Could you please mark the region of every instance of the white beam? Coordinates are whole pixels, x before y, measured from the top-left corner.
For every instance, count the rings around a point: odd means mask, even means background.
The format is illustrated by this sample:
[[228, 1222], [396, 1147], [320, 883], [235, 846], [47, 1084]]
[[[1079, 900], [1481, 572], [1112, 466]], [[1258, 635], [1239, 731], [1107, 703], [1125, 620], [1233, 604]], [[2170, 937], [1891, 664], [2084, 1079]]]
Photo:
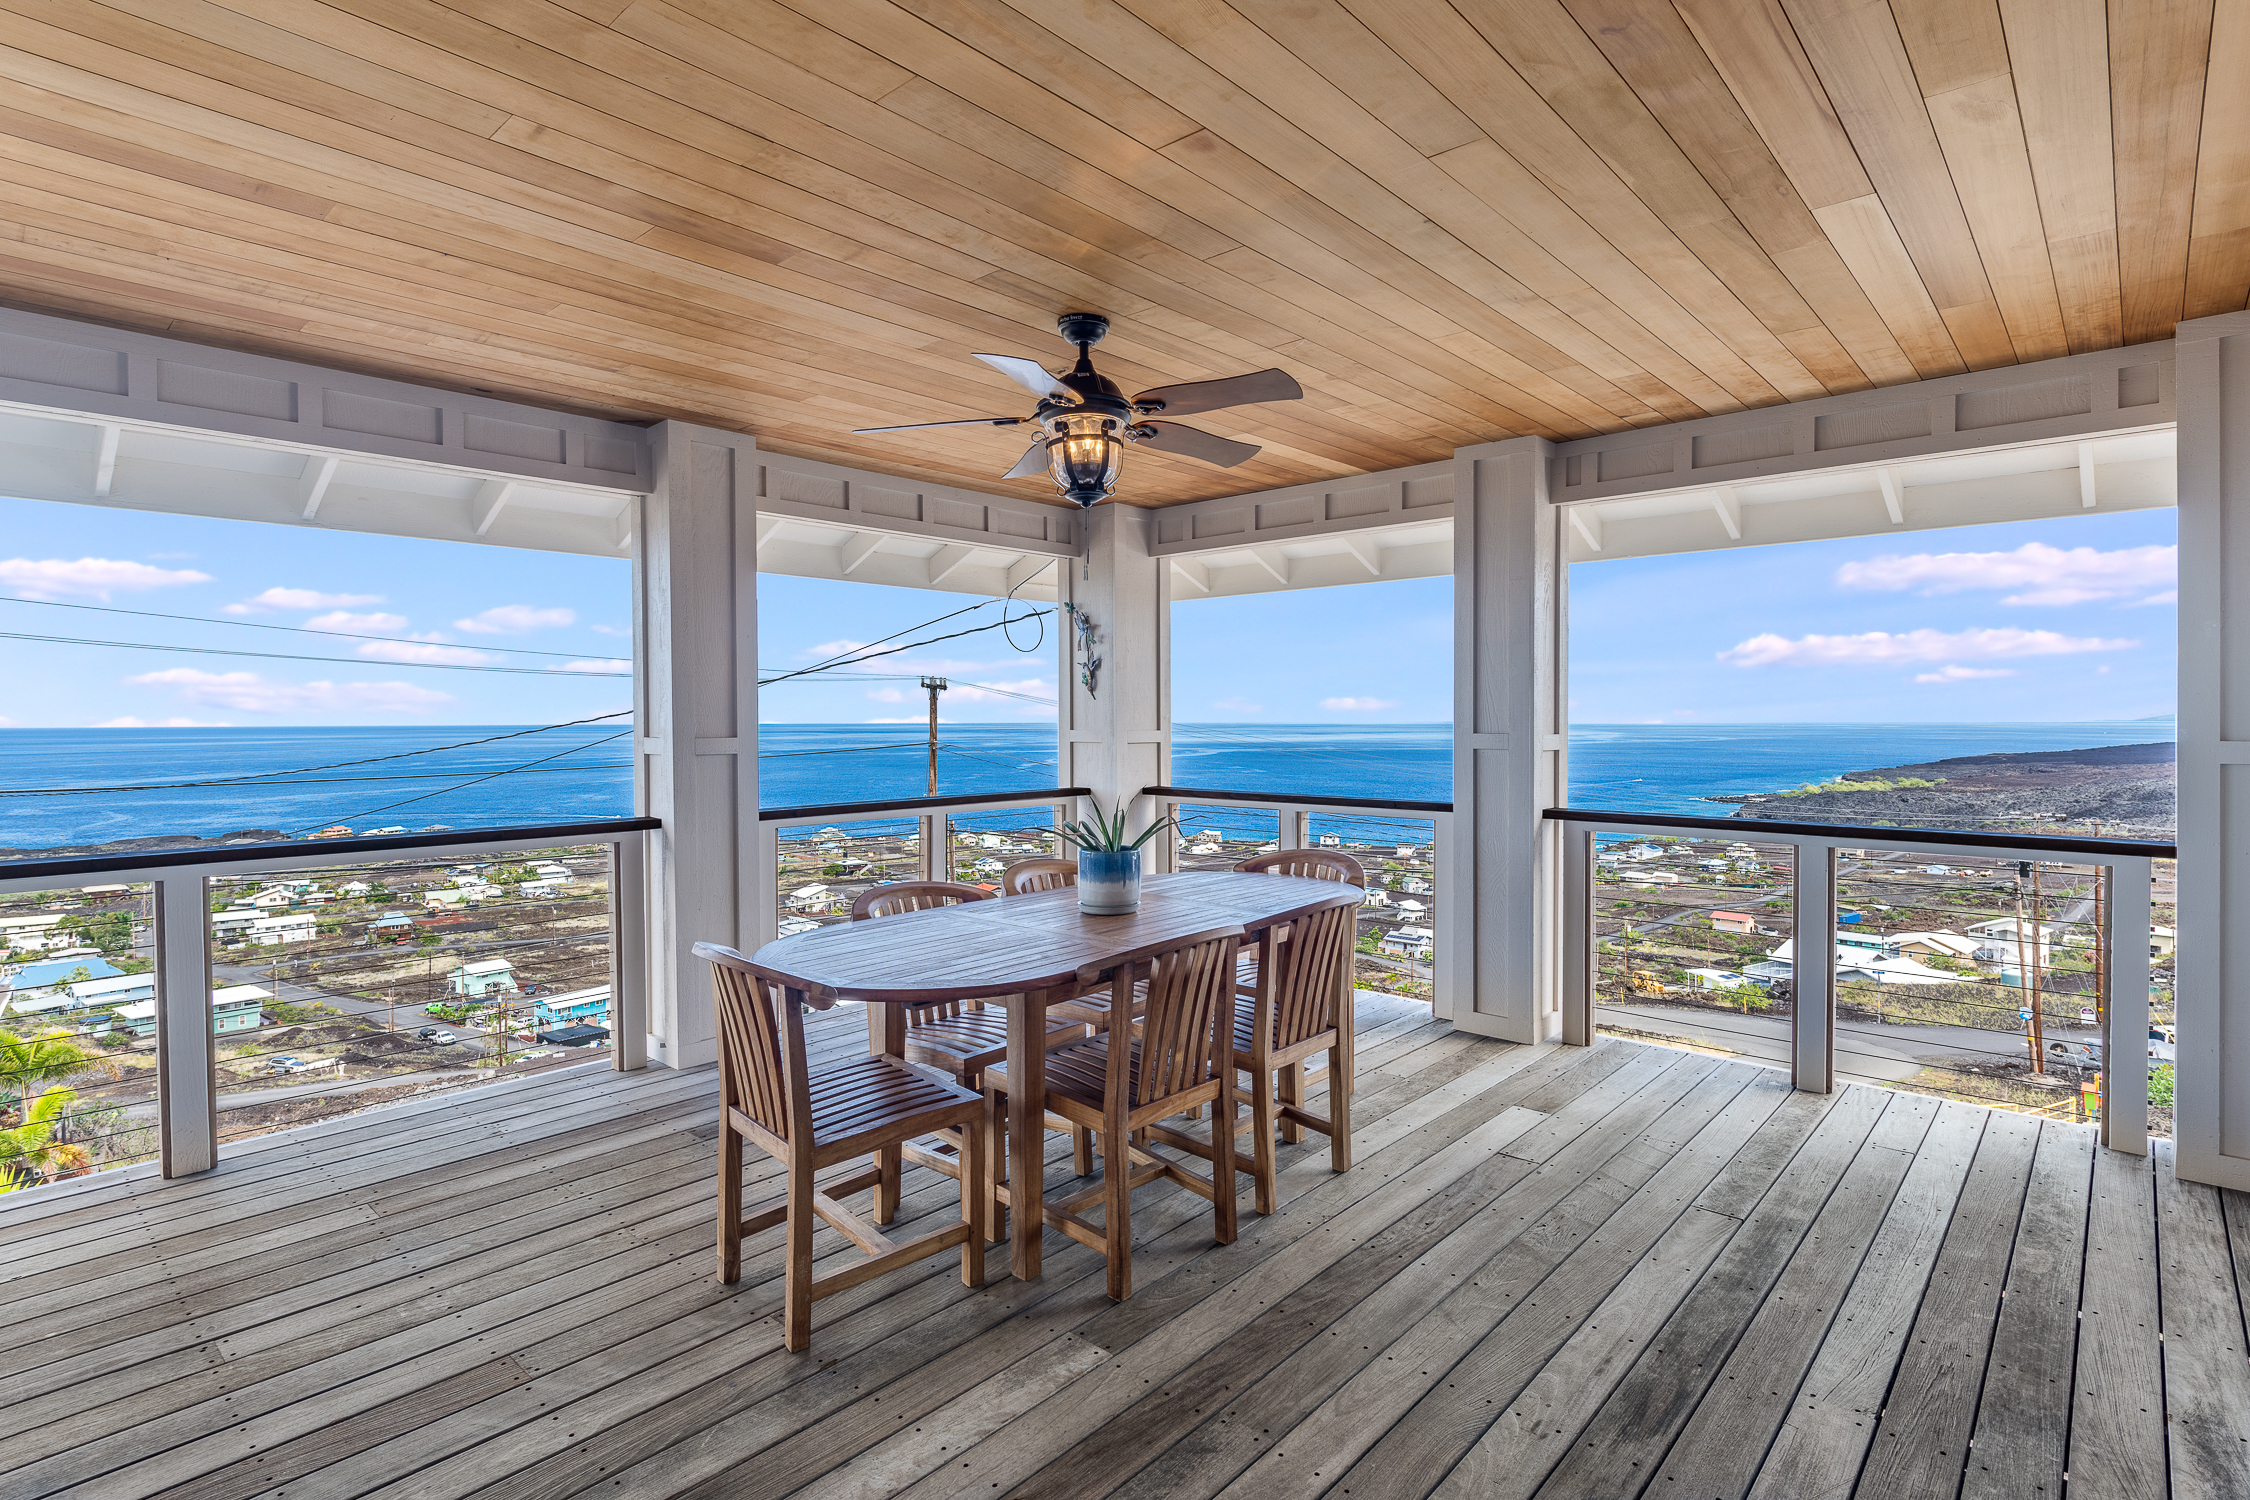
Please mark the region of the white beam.
[[1894, 525], [1902, 525], [1905, 519], [1903, 507], [1903, 489], [1895, 469], [1886, 466], [1876, 469], [1876, 474], [1889, 520]]
[[481, 537], [489, 531], [493, 523], [515, 495], [517, 486], [514, 482], [500, 479], [488, 479], [482, 484], [471, 502], [471, 521], [474, 534]]
[[927, 580], [931, 587], [936, 587], [965, 563], [973, 554], [975, 549], [965, 546], [954, 545], [942, 547], [925, 562]]
[[840, 574], [847, 577], [879, 549], [883, 539], [881, 535], [870, 533], [854, 533], [836, 548]]
[[1174, 578], [1184, 582], [1201, 594], [1208, 595], [1212, 592], [1208, 568], [1204, 565], [1186, 558], [1175, 557], [1170, 560]]
[[1722, 486], [1712, 492], [1711, 499], [1712, 506], [1730, 539], [1739, 541], [1743, 536], [1740, 499], [1732, 486]]
[[1381, 550], [1373, 536], [1346, 534], [1341, 539], [1348, 552], [1364, 566], [1370, 575], [1377, 578], [1382, 576]]
[[1567, 513], [1572, 525], [1589, 548], [1596, 552], [1602, 551], [1603, 543], [1603, 525], [1600, 515], [1588, 507], [1582, 506], [1568, 507]]
[[614, 519], [616, 549], [621, 552], [631, 552], [637, 528], [637, 517], [636, 502], [629, 498]]
[[1267, 571], [1279, 583], [1286, 585], [1290, 582], [1290, 559], [1272, 548], [1253, 547], [1246, 550], [1256, 563]]
[[757, 547], [762, 550], [781, 525], [784, 518], [762, 514], [757, 517], [755, 525], [755, 539]]
[[2096, 508], [2098, 499], [2093, 457], [2095, 445], [2090, 441], [2082, 441], [2077, 445], [2081, 503], [2083, 508]]
[[96, 456], [93, 492], [96, 497], [105, 498], [110, 497], [121, 436], [121, 429], [113, 425], [104, 425], [99, 428], [99, 442]]
[[1012, 591], [1020, 589], [1042, 574], [1067, 563], [1068, 559], [1058, 559], [1034, 555], [1026, 555], [1020, 557], [1006, 568], [1007, 587]]
[[297, 497], [301, 520], [315, 520], [340, 461], [336, 455], [311, 454], [307, 456], [299, 477]]

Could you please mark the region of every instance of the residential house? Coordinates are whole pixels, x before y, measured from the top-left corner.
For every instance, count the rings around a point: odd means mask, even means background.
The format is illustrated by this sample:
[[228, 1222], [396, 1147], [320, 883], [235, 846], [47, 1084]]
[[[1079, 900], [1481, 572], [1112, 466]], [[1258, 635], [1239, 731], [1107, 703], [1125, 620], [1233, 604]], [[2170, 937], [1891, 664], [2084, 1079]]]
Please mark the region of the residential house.
[[605, 985], [552, 995], [541, 995], [534, 998], [533, 1009], [536, 1026], [540, 1028], [577, 1025], [607, 1025], [610, 1006], [610, 987]]
[[152, 971], [139, 974], [121, 974], [78, 981], [62, 986], [61, 991], [68, 999], [70, 1009], [85, 1009], [131, 1002], [153, 997], [156, 989], [156, 974]]
[[2150, 953], [2152, 958], [2172, 955], [2175, 951], [2176, 938], [2174, 929], [2168, 926], [2152, 925], [2150, 929]]
[[1391, 899], [1387, 891], [1379, 885], [1371, 883], [1362, 902], [1363, 908], [1383, 908], [1391, 905]]
[[1930, 932], [1908, 932], [1891, 935], [1887, 943], [1893, 952], [1918, 958], [1937, 956], [1963, 961], [1975, 961], [1981, 953], [1991, 951], [1991, 945], [1986, 941], [1945, 930]]
[[837, 898], [825, 884], [813, 883], [798, 888], [790, 893], [788, 898], [791, 906], [801, 912], [825, 911], [830, 909]]
[[339, 888], [341, 894], [347, 898], [362, 899], [372, 892], [373, 886], [365, 881], [356, 880], [346, 883]]
[[1416, 926], [1400, 926], [1387, 933], [1379, 943], [1379, 951], [1390, 956], [1407, 958], [1422, 962], [1431, 961], [1434, 953], [1434, 934], [1430, 929]]
[[311, 940], [317, 935], [317, 916], [310, 912], [263, 916], [253, 920], [247, 931], [248, 940], [254, 944], [269, 945]]
[[553, 899], [558, 893], [558, 883], [551, 879], [535, 879], [522, 882], [516, 886], [516, 892], [519, 896], [529, 899]]
[[296, 892], [286, 887], [265, 888], [249, 898], [249, 904], [261, 910], [270, 912], [286, 909], [296, 904]]
[[[214, 1031], [220, 1035], [255, 1030], [263, 1023], [263, 1006], [273, 998], [271, 991], [254, 985], [239, 985], [214, 990], [210, 996]], [[121, 1006], [113, 1014], [114, 1029], [130, 1032], [138, 1040], [154, 1037], [156, 1000], [152, 997]]]
[[1715, 910], [1708, 914], [1711, 925], [1716, 930], [1750, 935], [1758, 930], [1753, 913]]
[[454, 995], [471, 999], [487, 997], [517, 988], [512, 962], [502, 957], [469, 962], [447, 974], [448, 987]]

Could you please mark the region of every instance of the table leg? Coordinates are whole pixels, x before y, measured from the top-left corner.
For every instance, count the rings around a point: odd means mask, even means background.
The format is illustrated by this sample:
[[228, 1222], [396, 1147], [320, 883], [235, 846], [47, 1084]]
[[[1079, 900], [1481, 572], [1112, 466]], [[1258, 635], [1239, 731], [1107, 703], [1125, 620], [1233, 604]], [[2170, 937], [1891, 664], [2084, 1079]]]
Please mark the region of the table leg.
[[[873, 1163], [880, 1175], [873, 1194], [874, 1219], [879, 1225], [895, 1222], [898, 1213], [903, 1162], [901, 1145], [894, 1143], [878, 1149], [873, 1156]], [[869, 1004], [870, 1043], [873, 1049], [893, 1058], [903, 1059], [906, 1019], [905, 1007], [897, 1004]]]
[[1009, 1007], [1008, 1030], [1008, 1170], [1010, 1191], [1011, 1271], [1019, 1281], [1040, 1276], [1043, 1229], [1043, 1176], [1045, 1125], [1044, 1091], [1046, 1014], [1051, 992], [1033, 991], [1017, 996]]

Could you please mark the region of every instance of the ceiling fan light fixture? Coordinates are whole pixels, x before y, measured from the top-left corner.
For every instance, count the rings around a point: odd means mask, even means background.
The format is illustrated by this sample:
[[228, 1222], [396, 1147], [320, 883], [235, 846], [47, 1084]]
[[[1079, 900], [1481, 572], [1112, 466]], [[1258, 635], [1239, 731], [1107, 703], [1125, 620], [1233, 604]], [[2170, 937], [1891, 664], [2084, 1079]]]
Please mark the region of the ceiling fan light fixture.
[[1047, 449], [1050, 476], [1060, 496], [1084, 509], [1112, 496], [1121, 475], [1123, 445], [1117, 417], [1095, 412], [1059, 413], [1050, 420], [1054, 432]]

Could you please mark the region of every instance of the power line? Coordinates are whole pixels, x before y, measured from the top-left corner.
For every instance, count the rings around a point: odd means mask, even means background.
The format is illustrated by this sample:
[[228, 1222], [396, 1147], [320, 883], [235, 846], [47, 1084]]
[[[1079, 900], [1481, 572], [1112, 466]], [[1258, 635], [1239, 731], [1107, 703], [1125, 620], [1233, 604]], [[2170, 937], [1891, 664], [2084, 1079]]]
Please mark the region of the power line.
[[[261, 789], [303, 785], [428, 780], [479, 776], [480, 770], [442, 772], [430, 771], [406, 775], [348, 777], [319, 777], [229, 784], [245, 789]], [[192, 788], [213, 785], [209, 783], [172, 783], [129, 786], [102, 786], [16, 790], [0, 790], [0, 797], [30, 798]], [[631, 769], [631, 762], [549, 768], [549, 773], [563, 771]]]
[[[561, 669], [426, 662], [411, 662], [364, 657], [336, 658], [297, 653], [261, 652], [228, 648], [187, 646], [68, 637], [28, 633], [0, 632], [0, 638], [35, 642], [225, 656], [310, 661], [364, 668], [373, 665], [421, 670], [447, 670], [518, 675], [536, 675], [553, 680]], [[561, 673], [567, 676], [620, 677], [629, 673]], [[480, 648], [442, 646], [435, 649], [472, 650]], [[619, 658], [583, 658], [588, 660], [623, 661]]]
[[[112, 606], [98, 606], [62, 601], [5, 597], [0, 602], [37, 605], [158, 619], [327, 636], [368, 641], [397, 641], [398, 637], [323, 630], [308, 626], [288, 626], [264, 622], [219, 619], [211, 617], [135, 610]], [[509, 648], [493, 646], [462, 648], [510, 654], [580, 658], [584, 653], [534, 650], [530, 648]]]
[[[944, 641], [996, 629], [1005, 629], [1011, 622], [1004, 619], [998, 621], [960, 631], [909, 643], [882, 651], [867, 652], [857, 656], [835, 658], [828, 662], [786, 673], [774, 678], [760, 679], [758, 686], [762, 687], [840, 666], [896, 654]], [[1042, 617], [1052, 611], [1042, 611], [1037, 617]], [[930, 621], [934, 624], [940, 621]]]
[[[537, 760], [491, 773], [478, 779], [459, 786], [443, 788], [425, 795], [353, 814], [335, 821], [354, 821], [388, 812], [401, 807], [440, 796], [507, 775], [519, 773], [563, 756], [629, 735], [633, 731], [626, 729], [584, 746], [573, 746]], [[316, 823], [307, 828], [322, 826]], [[300, 829], [296, 832], [304, 832], [308, 829]]]

